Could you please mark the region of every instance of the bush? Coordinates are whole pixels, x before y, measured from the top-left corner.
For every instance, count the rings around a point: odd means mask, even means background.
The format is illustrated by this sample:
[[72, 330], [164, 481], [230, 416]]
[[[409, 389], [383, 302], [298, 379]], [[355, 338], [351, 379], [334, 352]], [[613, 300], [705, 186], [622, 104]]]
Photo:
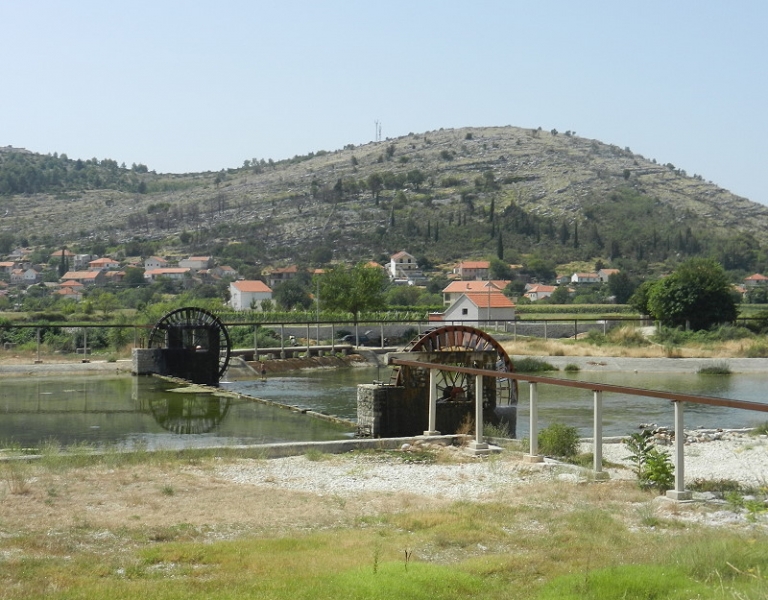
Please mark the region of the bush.
[[698, 369], [698, 373], [701, 374], [726, 375], [730, 375], [732, 372], [727, 362], [721, 361], [714, 364], [708, 365], [703, 366]]
[[674, 481], [674, 467], [668, 454], [656, 448], [653, 442], [653, 434], [648, 429], [638, 433], [633, 433], [625, 443], [631, 454], [628, 458], [634, 465], [634, 470], [638, 478], [639, 483], [642, 488], [656, 488], [662, 493], [673, 487]]
[[515, 361], [514, 365], [515, 371], [527, 373], [549, 371], [557, 371], [558, 368], [543, 360], [535, 358], [523, 358]]
[[553, 423], [541, 430], [538, 435], [539, 449], [542, 454], [561, 458], [570, 459], [574, 457], [578, 454], [579, 442], [580, 440], [577, 429], [560, 423]]

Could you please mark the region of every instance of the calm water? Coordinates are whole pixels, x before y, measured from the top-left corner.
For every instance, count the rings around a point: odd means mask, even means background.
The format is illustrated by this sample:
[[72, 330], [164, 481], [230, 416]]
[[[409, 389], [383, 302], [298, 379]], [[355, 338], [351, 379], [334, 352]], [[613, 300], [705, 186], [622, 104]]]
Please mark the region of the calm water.
[[[338, 439], [350, 436], [349, 429], [300, 414], [246, 400], [232, 400], [212, 393], [180, 393], [177, 386], [151, 377], [90, 377], [70, 378], [3, 378], [0, 383], [0, 446], [12, 444], [32, 447], [52, 438], [65, 445], [77, 443], [106, 444], [129, 447], [138, 444], [153, 448], [167, 448]], [[352, 420], [356, 419], [356, 385], [389, 378], [389, 369], [356, 368], [299, 372], [266, 380], [223, 383], [221, 388], [268, 400], [322, 412]], [[710, 376], [693, 374], [579, 373], [569, 378], [595, 382], [765, 402], [768, 374]], [[672, 426], [674, 409], [669, 401], [607, 393], [603, 395], [604, 435], [623, 435], [635, 430], [642, 423]], [[585, 437], [592, 434], [592, 392], [539, 384], [539, 415], [541, 427], [555, 421], [576, 426]], [[686, 405], [686, 427], [733, 427], [752, 426], [768, 421], [768, 414], [733, 409]], [[528, 384], [520, 384], [517, 437], [528, 436]], [[566, 379], [566, 373], [552, 374]]]
[[129, 447], [139, 445], [151, 448], [170, 448], [337, 439], [349, 437], [349, 429], [288, 411], [246, 400], [234, 400], [211, 393], [181, 393], [178, 386], [150, 377], [88, 377], [74, 378], [4, 378], [0, 382], [0, 446], [17, 445], [33, 447], [52, 439], [64, 445], [83, 443]]

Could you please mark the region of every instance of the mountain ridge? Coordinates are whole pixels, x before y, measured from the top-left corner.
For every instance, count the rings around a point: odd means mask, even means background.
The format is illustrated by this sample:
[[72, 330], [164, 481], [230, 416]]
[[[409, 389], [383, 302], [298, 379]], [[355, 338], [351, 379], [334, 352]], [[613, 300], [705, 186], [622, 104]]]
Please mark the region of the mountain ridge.
[[[73, 161], [65, 157], [21, 153], [12, 160], [29, 165], [27, 177], [59, 168], [59, 183], [32, 193], [0, 195], [0, 235], [37, 240], [52, 246], [68, 244], [85, 247], [101, 240], [109, 249], [137, 241], [179, 245], [195, 249], [209, 248], [254, 265], [299, 259], [320, 264], [334, 259], [377, 258], [405, 248], [431, 263], [508, 253], [510, 259], [533, 255], [557, 262], [599, 259], [662, 262], [700, 253], [720, 257], [726, 247], [738, 247], [751, 256], [727, 258], [728, 268], [749, 269], [763, 265], [762, 249], [768, 242], [768, 207], [735, 195], [697, 175], [691, 176], [670, 164], [662, 165], [624, 148], [565, 133], [507, 126], [445, 129], [310, 154], [280, 161], [248, 159], [242, 167], [213, 172], [184, 174], [157, 174], [138, 164], [127, 170], [111, 160]], [[0, 193], [9, 186], [9, 151], [0, 153]], [[29, 166], [48, 161], [52, 168]]]

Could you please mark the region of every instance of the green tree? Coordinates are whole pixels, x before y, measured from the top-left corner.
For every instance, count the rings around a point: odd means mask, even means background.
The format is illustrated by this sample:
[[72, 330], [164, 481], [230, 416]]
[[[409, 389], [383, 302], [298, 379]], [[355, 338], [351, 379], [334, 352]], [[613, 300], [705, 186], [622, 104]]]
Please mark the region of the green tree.
[[572, 298], [567, 285], [560, 285], [547, 299], [547, 303], [552, 304], [568, 304], [572, 302]]
[[145, 284], [144, 274], [145, 270], [139, 267], [125, 267], [125, 275], [123, 278], [122, 283], [127, 286], [136, 286]]
[[360, 312], [383, 309], [386, 305], [385, 292], [388, 283], [388, 279], [384, 270], [361, 262], [350, 268], [344, 265], [337, 265], [322, 275], [319, 280], [320, 296], [324, 309], [345, 311], [353, 314], [354, 321], [357, 322]]
[[617, 304], [626, 304], [635, 291], [636, 285], [624, 271], [609, 275], [608, 280], [608, 287], [610, 294], [614, 296]]
[[306, 310], [312, 305], [313, 301], [306, 284], [297, 277], [286, 281], [276, 287], [273, 294], [273, 298], [277, 305], [286, 310], [292, 310], [298, 308]]
[[377, 206], [379, 202], [379, 197], [382, 190], [384, 186], [383, 181], [381, 174], [377, 173], [373, 173], [368, 176], [366, 181], [368, 189], [371, 191], [372, 197], [375, 201]]
[[643, 315], [650, 315], [650, 311], [648, 307], [648, 301], [651, 288], [655, 285], [656, 281], [648, 280], [639, 285], [629, 299], [628, 302], [636, 311]]
[[714, 325], [735, 321], [738, 313], [731, 286], [721, 265], [712, 259], [693, 258], [683, 263], [670, 275], [658, 281], [651, 287], [648, 298], [648, 308], [652, 316], [668, 326], [677, 327], [683, 326], [695, 330], [706, 329]]

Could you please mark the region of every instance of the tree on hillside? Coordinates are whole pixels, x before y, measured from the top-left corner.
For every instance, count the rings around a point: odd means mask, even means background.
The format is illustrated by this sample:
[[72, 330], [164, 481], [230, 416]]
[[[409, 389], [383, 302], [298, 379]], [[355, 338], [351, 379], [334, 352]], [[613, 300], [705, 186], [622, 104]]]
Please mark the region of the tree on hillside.
[[319, 293], [321, 304], [324, 309], [345, 311], [353, 314], [356, 323], [361, 312], [381, 309], [386, 306], [385, 295], [385, 290], [388, 283], [388, 279], [384, 270], [361, 262], [351, 268], [344, 265], [337, 265], [330, 270], [319, 276]]
[[615, 298], [615, 302], [619, 304], [626, 304], [635, 291], [636, 285], [626, 273], [622, 271], [608, 275], [608, 287], [610, 292]]
[[648, 309], [651, 315], [667, 326], [689, 328], [695, 330], [706, 329], [714, 325], [735, 321], [738, 312], [730, 284], [721, 265], [712, 259], [693, 258], [683, 263], [670, 275], [658, 281], [650, 287], [648, 298]]

